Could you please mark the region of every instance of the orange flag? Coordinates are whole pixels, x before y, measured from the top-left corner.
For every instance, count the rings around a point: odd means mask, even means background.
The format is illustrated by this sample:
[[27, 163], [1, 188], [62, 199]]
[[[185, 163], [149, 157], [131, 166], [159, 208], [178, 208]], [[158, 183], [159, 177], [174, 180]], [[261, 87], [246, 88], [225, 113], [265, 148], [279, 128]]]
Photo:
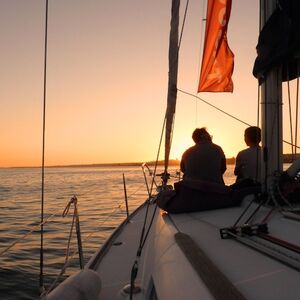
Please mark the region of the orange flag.
[[206, 29], [204, 47], [198, 92], [233, 92], [233, 83], [231, 77], [232, 75], [234, 62], [233, 61], [234, 55], [230, 49], [227, 42], [227, 27], [230, 15], [232, 0], [208, 0], [207, 12]]

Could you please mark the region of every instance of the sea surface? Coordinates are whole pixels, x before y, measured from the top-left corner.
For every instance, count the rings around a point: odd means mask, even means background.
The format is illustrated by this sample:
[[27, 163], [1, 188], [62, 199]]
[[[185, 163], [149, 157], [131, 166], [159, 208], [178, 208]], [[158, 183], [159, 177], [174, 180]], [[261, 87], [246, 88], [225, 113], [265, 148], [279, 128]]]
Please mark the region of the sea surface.
[[[141, 167], [124, 166], [115, 166], [113, 167], [68, 167], [46, 168], [45, 173], [44, 200], [44, 206], [43, 277], [45, 289], [49, 288], [56, 279], [65, 263], [67, 249], [73, 217], [74, 205], [72, 204], [67, 215], [62, 218], [62, 213], [72, 197], [77, 197], [84, 260], [85, 264], [126, 216], [123, 175], [125, 179], [129, 210], [130, 213], [147, 199], [147, 188]], [[22, 299], [39, 299], [40, 257], [41, 240], [40, 236], [41, 208], [41, 168], [2, 168], [0, 174], [0, 300]], [[62, 280], [79, 269], [79, 261], [78, 257], [76, 232], [74, 228], [70, 240], [70, 249], [71, 263], [64, 275], [58, 280]], [[226, 185], [232, 184], [235, 179], [233, 173], [233, 166], [229, 165], [224, 177]], [[175, 180], [177, 167], [170, 167], [170, 173], [173, 181]], [[148, 182], [150, 187], [151, 178], [147, 176]], [[156, 182], [160, 181], [158, 176]], [[8, 249], [12, 244], [13, 248]]]

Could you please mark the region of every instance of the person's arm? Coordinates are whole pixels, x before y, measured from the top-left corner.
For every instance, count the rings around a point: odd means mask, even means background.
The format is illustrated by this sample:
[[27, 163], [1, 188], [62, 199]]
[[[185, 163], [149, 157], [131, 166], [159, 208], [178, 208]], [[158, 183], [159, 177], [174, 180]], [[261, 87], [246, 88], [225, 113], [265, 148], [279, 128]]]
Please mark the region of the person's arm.
[[223, 155], [222, 154], [221, 167], [221, 173], [224, 174], [227, 168], [226, 163], [226, 158], [224, 154], [224, 152], [222, 153]]
[[244, 165], [241, 160], [240, 155], [240, 154], [239, 152], [236, 158], [235, 168], [234, 171], [234, 175], [238, 176], [236, 177], [242, 176], [242, 170], [244, 166]]
[[184, 152], [182, 156], [180, 164], [180, 168], [181, 172], [185, 173], [185, 158], [186, 152]]
[[226, 163], [226, 158], [224, 153], [221, 147], [220, 146], [216, 146], [219, 148], [219, 152], [221, 157], [221, 174], [224, 174], [227, 168]]

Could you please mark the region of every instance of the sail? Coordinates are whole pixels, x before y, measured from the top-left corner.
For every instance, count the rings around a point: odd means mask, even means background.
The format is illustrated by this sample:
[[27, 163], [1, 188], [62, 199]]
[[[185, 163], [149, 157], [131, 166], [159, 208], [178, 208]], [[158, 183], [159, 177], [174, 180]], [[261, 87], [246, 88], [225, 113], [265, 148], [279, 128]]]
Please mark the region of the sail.
[[253, 70], [253, 75], [261, 81], [265, 78], [267, 72], [268, 72], [275, 67], [282, 66], [282, 81], [292, 80], [299, 77], [300, 44], [300, 37], [299, 33], [300, 25], [300, 0], [280, 0], [279, 4], [264, 26], [259, 36], [259, 39], [257, 47], [257, 58], [256, 58]]
[[169, 41], [169, 70], [168, 93], [167, 100], [166, 123], [165, 148], [165, 173], [167, 173], [171, 144], [173, 127], [175, 112], [177, 96], [177, 88], [178, 66], [178, 38], [179, 16], [180, 0], [172, 0], [172, 10], [171, 25]]
[[234, 60], [234, 56], [228, 45], [227, 38], [227, 30], [231, 9], [232, 0], [208, 0], [207, 12], [206, 29], [204, 47], [198, 92], [233, 92], [233, 83], [231, 77], [233, 72]]

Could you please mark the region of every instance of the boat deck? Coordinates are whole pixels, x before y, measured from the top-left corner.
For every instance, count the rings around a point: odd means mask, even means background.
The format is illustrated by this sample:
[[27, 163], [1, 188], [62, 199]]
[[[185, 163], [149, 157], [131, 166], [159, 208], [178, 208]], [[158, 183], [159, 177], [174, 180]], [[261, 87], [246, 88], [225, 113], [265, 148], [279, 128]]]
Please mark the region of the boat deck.
[[[238, 207], [184, 214], [168, 214], [156, 209], [154, 222], [138, 263], [138, 273], [135, 283], [141, 287], [141, 292], [134, 295], [133, 299], [156, 299], [152, 297], [155, 293], [158, 299], [200, 299], [214, 299], [211, 292], [195, 268], [196, 261], [191, 263], [181, 249], [175, 239], [175, 234], [179, 232], [188, 235], [237, 290], [247, 299], [299, 299], [300, 289], [300, 273], [296, 268], [300, 261], [299, 252], [289, 250], [254, 236], [240, 239], [249, 245], [238, 242], [235, 238], [221, 239], [219, 229], [232, 226], [248, 204], [246, 200], [242, 205]], [[102, 285], [100, 299], [126, 299], [129, 295], [122, 291], [123, 287], [130, 283], [131, 269], [135, 260], [145, 215], [146, 205], [138, 210], [129, 223], [124, 225], [122, 229], [114, 238], [109, 249], [102, 254], [97, 263], [96, 271], [100, 274]], [[274, 211], [269, 217], [268, 224], [269, 234], [292, 244], [300, 245], [300, 222], [286, 218], [280, 213]], [[256, 215], [254, 223], [260, 222], [268, 216], [271, 208], [262, 207]], [[286, 259], [287, 263], [272, 257], [273, 252]], [[149, 208], [149, 220], [155, 209], [155, 204], [151, 204]], [[253, 204], [250, 208], [248, 215], [256, 208], [257, 204]], [[261, 252], [265, 247], [271, 251], [267, 255]], [[257, 245], [260, 250], [254, 249], [252, 244]], [[246, 215], [243, 220], [247, 219]]]

